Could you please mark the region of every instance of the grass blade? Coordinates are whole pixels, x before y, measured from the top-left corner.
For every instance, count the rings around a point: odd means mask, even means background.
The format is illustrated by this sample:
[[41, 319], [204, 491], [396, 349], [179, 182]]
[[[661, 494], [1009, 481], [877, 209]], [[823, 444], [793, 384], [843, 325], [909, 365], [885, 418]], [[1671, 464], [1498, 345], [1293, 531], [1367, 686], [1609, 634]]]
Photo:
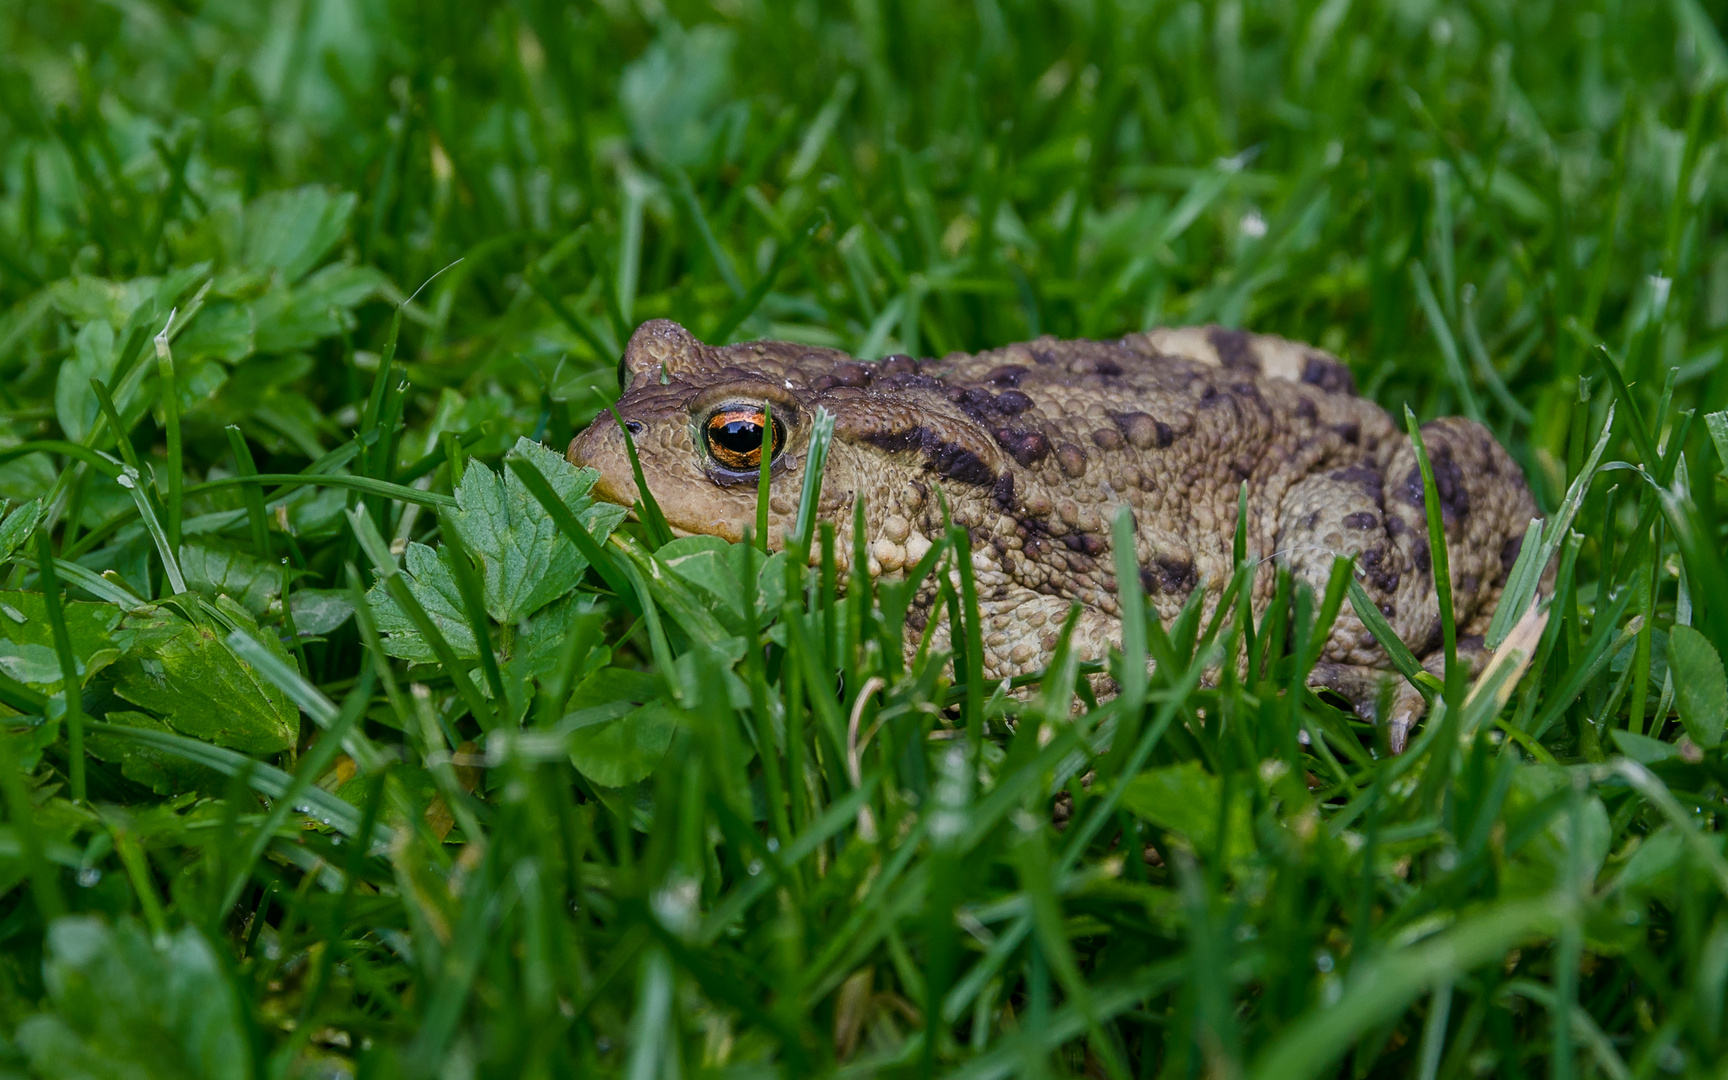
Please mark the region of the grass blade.
[[705, 336], [706, 340], [718, 343], [725, 343], [734, 331], [757, 310], [787, 265], [801, 254], [810, 241], [828, 222], [826, 211], [817, 210], [799, 227], [790, 242], [780, 246], [769, 268]]
[[799, 502], [793, 535], [787, 541], [786, 550], [793, 553], [800, 567], [807, 563], [811, 544], [829, 447], [833, 436], [835, 417], [825, 409], [818, 407], [813, 418], [804, 464]]
[[86, 766], [84, 740], [85, 719], [82, 706], [82, 683], [67, 626], [50, 538], [45, 528], [37, 532], [38, 566], [44, 601], [62, 681], [62, 696], [67, 724], [69, 780], [74, 801], [81, 803], [86, 801]]
[[[159, 371], [159, 400], [165, 416], [165, 435], [167, 451], [165, 503], [166, 529], [169, 550], [179, 552], [183, 506], [182, 488], [184, 475], [183, 452], [180, 424], [178, 387], [169, 336], [169, 326], [173, 324], [175, 312], [171, 312], [163, 329], [154, 339]], [[117, 437], [124, 437], [117, 430]]]
[[274, 495], [303, 486], [331, 487], [379, 496], [386, 499], [433, 508], [452, 508], [457, 505], [454, 496], [419, 489], [367, 476], [316, 473], [312, 474], [260, 474], [244, 475], [203, 482], [187, 488], [185, 494], [195, 495], [237, 486], [275, 485], [279, 490]]
[[[269, 538], [268, 523], [261, 488], [255, 483], [245, 483], [241, 488], [243, 501], [246, 508], [256, 556], [268, 560], [273, 554]], [[258, 473], [249, 448], [238, 425], [228, 425], [224, 429], [235, 460], [237, 475], [242, 478], [256, 477]]]
[[1407, 405], [1405, 411], [1406, 426], [1422, 479], [1432, 571], [1441, 620], [1445, 661], [1444, 696], [1450, 709], [1455, 710], [1459, 707], [1464, 686], [1464, 670], [1459, 666], [1457, 654], [1457, 632], [1442, 511], [1433, 471], [1414, 413]]
[[1571, 899], [1558, 896], [1499, 902], [1420, 944], [1367, 959], [1352, 969], [1352, 978], [1339, 1001], [1327, 1009], [1314, 1011], [1292, 1024], [1259, 1055], [1245, 1074], [1252, 1080], [1302, 1080], [1321, 1076], [1359, 1038], [1402, 1013], [1419, 994], [1499, 959], [1514, 947], [1551, 937], [1575, 913]]
[[630, 431], [614, 405], [610, 411], [623, 437], [638, 493], [637, 508], [650, 542], [656, 549], [670, 543], [672, 538], [670, 529], [652, 492], [648, 487]]
[[[149, 746], [232, 777], [244, 776], [251, 788], [272, 799], [282, 799], [294, 790], [294, 775], [231, 750], [169, 732], [112, 723], [92, 721], [87, 726], [90, 733]], [[305, 812], [347, 836], [358, 837], [361, 820], [359, 809], [314, 785], [297, 792], [294, 801], [306, 807]], [[390, 842], [390, 834], [382, 824], [374, 829], [370, 842], [381, 848]]]
[[470, 553], [449, 513], [439, 513], [440, 533], [444, 546], [444, 560], [456, 582], [467, 618], [479, 649], [479, 657], [484, 677], [493, 693], [493, 701], [502, 706], [506, 699], [503, 681], [493, 649], [490, 627], [485, 610], [481, 584]]
[[1396, 634], [1379, 609], [1352, 575], [1348, 590], [1353, 610], [1405, 679], [1429, 700], [1441, 688], [1433, 676], [1424, 669], [1411, 651]]

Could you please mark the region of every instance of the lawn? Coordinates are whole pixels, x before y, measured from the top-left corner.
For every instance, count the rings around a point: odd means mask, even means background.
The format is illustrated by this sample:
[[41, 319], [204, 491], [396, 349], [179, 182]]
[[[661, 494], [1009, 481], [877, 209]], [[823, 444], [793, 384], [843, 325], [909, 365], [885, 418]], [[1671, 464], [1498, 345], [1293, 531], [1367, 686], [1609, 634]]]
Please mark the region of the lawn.
[[[1728, 362], [1728, 21], [1705, 0], [986, 0], [721, 1], [7, 0], [0, 11], [0, 880], [0, 1072], [21, 1077], [1208, 1077], [1717, 1077], [1728, 1052], [1727, 560]], [[1242, 550], [1229, 596], [1270, 579], [1280, 599], [1257, 621], [1245, 604], [1129, 623], [1123, 652], [1094, 665], [1067, 648], [1019, 694], [984, 682], [964, 529], [950, 531], [927, 559], [957, 650], [902, 656], [910, 583], [845, 579], [828, 522], [795, 537], [793, 555], [665, 534], [652, 508], [598, 504], [561, 451], [616, 395], [621, 342], [655, 316], [716, 342], [782, 337], [876, 359], [1211, 322], [1277, 333], [1331, 349], [1394, 416], [1480, 418], [1523, 465], [1542, 511], [1489, 639], [1502, 659], [1476, 680], [1417, 678], [1433, 708], [1406, 752], [1304, 684], [1316, 639], [1351, 597], [1345, 567], [1319, 596]]]

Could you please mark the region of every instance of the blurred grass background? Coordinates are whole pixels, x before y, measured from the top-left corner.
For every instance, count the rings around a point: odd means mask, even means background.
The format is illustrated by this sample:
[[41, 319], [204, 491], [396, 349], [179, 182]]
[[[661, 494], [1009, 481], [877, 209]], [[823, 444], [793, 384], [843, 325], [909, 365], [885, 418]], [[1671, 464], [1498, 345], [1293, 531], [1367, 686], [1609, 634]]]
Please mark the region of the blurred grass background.
[[[776, 3], [73, 0], [0, 6], [0, 496], [40, 505], [70, 593], [71, 644], [92, 721], [197, 734], [217, 749], [93, 747], [85, 784], [34, 547], [10, 538], [8, 693], [7, 833], [0, 837], [0, 995], [6, 1068], [34, 1076], [1108, 1075], [1709, 1076], [1727, 1052], [1728, 873], [1717, 828], [1725, 766], [1709, 735], [1728, 631], [1720, 478], [1728, 348], [1723, 12], [1697, 0], [1237, 0]], [[614, 363], [633, 325], [663, 315], [714, 341], [771, 336], [843, 348], [870, 359], [1216, 320], [1315, 342], [1339, 354], [1383, 406], [1482, 418], [1522, 462], [1550, 523], [1577, 477], [1582, 497], [1537, 663], [1464, 733], [1388, 763], [1366, 730], [1288, 681], [1317, 597], [1262, 626], [1173, 627], [1144, 714], [1166, 736], [1137, 758], [1118, 744], [1088, 790], [1075, 765], [1142, 721], [1108, 704], [1041, 752], [1034, 736], [1066, 720], [1072, 669], [1027, 705], [894, 654], [905, 596], [839, 602], [833, 573], [759, 577], [739, 550], [635, 595], [594, 574], [539, 623], [466, 608], [453, 583], [445, 631], [492, 638], [504, 663], [380, 652], [353, 598], [385, 568], [346, 514], [362, 506], [388, 542], [450, 540], [438, 509], [468, 461], [497, 469], [520, 435], [560, 448], [616, 393]], [[188, 683], [150, 698], [149, 633], [127, 598], [167, 599], [172, 561], [197, 596], [229, 595], [282, 653], [257, 715], [291, 717], [286, 744], [191, 731]], [[1195, 689], [1209, 641], [1249, 651], [1271, 640], [1249, 679]], [[236, 763], [237, 747], [328, 795], [302, 829], [269, 774]], [[614, 570], [652, 577], [672, 559], [630, 525]], [[248, 474], [346, 476], [375, 486], [294, 487], [208, 486]], [[754, 635], [771, 619], [765, 663], [703, 650], [704, 634]], [[942, 734], [976, 715], [989, 744], [954, 759]], [[1062, 790], [1088, 831], [1055, 831], [1048, 808]], [[883, 732], [847, 766], [846, 719]], [[147, 345], [177, 308], [171, 365]], [[151, 493], [113, 480], [131, 452]], [[1609, 415], [1607, 471], [1585, 471]], [[338, 843], [389, 825], [389, 844]], [[134, 519], [160, 514], [166, 543]]]

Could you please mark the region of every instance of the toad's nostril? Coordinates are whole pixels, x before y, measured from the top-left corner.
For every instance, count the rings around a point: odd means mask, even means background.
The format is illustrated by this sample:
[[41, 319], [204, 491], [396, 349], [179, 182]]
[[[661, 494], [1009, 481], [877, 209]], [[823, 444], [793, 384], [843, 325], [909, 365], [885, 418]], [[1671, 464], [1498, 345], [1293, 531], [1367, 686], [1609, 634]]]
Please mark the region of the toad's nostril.
[[641, 422], [633, 420], [629, 420], [624, 423], [626, 428], [632, 436], [640, 435], [643, 430], [644, 426]]

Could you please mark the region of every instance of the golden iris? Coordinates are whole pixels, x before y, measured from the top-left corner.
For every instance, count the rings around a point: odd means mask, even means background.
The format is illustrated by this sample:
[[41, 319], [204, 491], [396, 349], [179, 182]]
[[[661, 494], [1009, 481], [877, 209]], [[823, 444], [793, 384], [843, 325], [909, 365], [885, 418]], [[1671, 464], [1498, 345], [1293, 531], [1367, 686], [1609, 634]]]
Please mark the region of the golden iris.
[[[764, 428], [770, 424], [762, 409], [748, 406], [723, 408], [708, 418], [705, 432], [708, 452], [718, 465], [736, 471], [756, 470], [760, 467], [764, 438]], [[784, 430], [779, 418], [773, 418], [769, 450], [770, 460], [781, 451], [784, 441]]]

